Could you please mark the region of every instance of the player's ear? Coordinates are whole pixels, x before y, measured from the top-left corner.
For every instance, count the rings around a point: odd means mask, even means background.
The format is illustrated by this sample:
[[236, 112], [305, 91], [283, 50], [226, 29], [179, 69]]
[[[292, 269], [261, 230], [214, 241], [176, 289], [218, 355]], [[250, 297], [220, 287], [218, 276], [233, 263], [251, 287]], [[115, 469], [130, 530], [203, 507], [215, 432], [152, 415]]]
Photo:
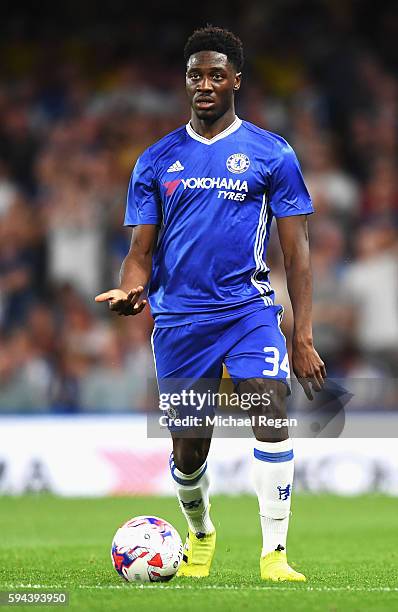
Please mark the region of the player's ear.
[[241, 83], [241, 79], [242, 73], [240, 72], [238, 73], [236, 73], [234, 81], [234, 88], [233, 86], [234, 91], [238, 91], [240, 88]]

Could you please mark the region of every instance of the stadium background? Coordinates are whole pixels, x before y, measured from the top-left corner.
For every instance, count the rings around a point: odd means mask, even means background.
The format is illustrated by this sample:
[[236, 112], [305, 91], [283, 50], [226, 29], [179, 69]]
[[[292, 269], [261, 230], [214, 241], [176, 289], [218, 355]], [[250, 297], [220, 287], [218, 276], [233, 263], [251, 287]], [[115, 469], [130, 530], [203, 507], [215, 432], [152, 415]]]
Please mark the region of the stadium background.
[[[375, 13], [372, 2], [297, 1], [203, 2], [198, 5], [169, 1], [95, 3], [90, 0], [57, 6], [47, 1], [30, 10], [17, 3], [2, 2], [0, 123], [0, 492], [51, 491], [67, 495], [171, 492], [166, 469], [167, 441], [146, 441], [143, 411], [157, 409], [146, 389], [154, 374], [149, 340], [152, 324], [148, 310], [137, 318], [116, 318], [92, 301], [96, 293], [116, 285], [121, 261], [129, 245], [129, 231], [121, 228], [129, 174], [140, 151], [189, 118], [184, 91], [183, 44], [193, 29], [210, 21], [237, 31], [244, 43], [246, 58], [243, 86], [238, 98], [238, 115], [283, 136], [296, 148], [316, 210], [310, 223], [314, 286], [314, 331], [316, 345], [333, 377], [363, 380], [359, 400], [351, 404], [352, 410], [365, 411], [396, 425], [398, 412], [396, 378], [398, 374], [398, 235], [397, 123], [398, 99], [398, 16], [393, 2], [380, 2]], [[300, 490], [352, 493], [377, 490], [398, 494], [397, 452], [390, 440], [299, 441], [297, 484]], [[222, 462], [213, 448], [216, 491], [246, 491], [249, 440], [233, 443], [234, 461]], [[289, 341], [292, 324], [279, 248], [274, 237], [267, 258], [278, 300], [286, 306], [284, 330]], [[221, 449], [229, 446], [226, 440], [216, 442]]]

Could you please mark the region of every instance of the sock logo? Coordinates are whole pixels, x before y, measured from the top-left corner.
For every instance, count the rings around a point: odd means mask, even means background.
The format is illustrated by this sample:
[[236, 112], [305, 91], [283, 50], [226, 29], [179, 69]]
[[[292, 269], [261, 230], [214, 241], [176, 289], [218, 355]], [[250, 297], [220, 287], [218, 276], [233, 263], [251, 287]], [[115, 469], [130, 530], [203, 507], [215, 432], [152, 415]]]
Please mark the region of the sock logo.
[[200, 505], [202, 502], [202, 498], [188, 502], [183, 502], [185, 501], [181, 500], [182, 506], [183, 504], [184, 509], [190, 510], [197, 509]]
[[277, 486], [277, 488], [279, 492], [279, 500], [284, 500], [284, 501], [288, 499], [291, 493], [291, 485], [289, 484], [284, 488], [280, 486]]

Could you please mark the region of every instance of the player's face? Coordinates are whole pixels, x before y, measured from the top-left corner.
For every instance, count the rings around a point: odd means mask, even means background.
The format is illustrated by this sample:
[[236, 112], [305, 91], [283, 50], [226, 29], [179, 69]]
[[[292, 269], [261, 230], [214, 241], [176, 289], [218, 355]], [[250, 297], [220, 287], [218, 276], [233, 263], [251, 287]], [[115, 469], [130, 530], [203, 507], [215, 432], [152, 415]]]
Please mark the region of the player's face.
[[240, 88], [241, 77], [240, 73], [236, 73], [235, 69], [228, 60], [227, 56], [221, 53], [210, 51], [202, 51], [190, 56], [187, 64], [186, 81], [186, 90], [193, 110], [199, 119], [215, 121], [233, 107], [233, 94]]

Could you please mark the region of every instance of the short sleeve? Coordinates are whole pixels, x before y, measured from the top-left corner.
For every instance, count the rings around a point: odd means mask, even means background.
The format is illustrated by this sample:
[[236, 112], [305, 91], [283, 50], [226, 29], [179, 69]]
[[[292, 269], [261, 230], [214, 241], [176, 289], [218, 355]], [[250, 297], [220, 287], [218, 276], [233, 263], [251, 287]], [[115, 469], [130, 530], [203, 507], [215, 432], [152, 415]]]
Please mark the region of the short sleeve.
[[151, 159], [148, 149], [140, 157], [137, 161], [130, 179], [127, 196], [126, 210], [124, 222], [124, 226], [131, 226], [155, 224], [158, 225], [162, 223], [162, 212], [159, 194], [157, 188]]
[[290, 145], [284, 140], [283, 145], [280, 149], [278, 157], [271, 175], [270, 198], [270, 205], [275, 218], [314, 213], [314, 211], [310, 196], [306, 187], [298, 160], [294, 151]]

